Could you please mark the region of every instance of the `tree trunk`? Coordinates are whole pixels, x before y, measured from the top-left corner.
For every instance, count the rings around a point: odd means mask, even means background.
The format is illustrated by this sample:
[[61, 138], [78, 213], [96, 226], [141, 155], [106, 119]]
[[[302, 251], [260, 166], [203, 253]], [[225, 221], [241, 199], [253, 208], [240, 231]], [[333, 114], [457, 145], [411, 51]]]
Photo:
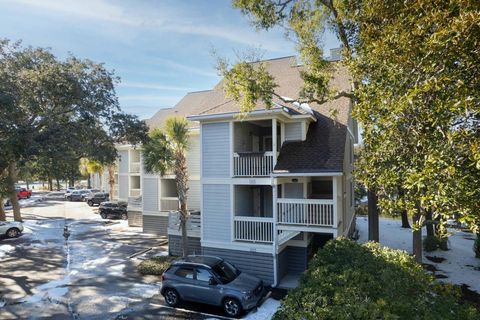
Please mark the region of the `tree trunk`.
[[56, 180], [57, 191], [60, 191], [60, 182], [58, 178]]
[[400, 227], [405, 228], [411, 228], [411, 226], [410, 226], [408, 217], [407, 210], [402, 210], [401, 214], [402, 226]]
[[26, 181], [26, 188], [29, 189], [30, 189], [29, 186], [29, 180], [28, 179], [24, 180]]
[[88, 189], [92, 189], [91, 180], [91, 175], [89, 172], [87, 175], [87, 187]]
[[48, 180], [48, 185], [49, 191], [53, 191], [53, 181], [51, 177], [49, 177]]
[[99, 188], [102, 192], [104, 191], [103, 188], [103, 170], [98, 172], [99, 176], [99, 184], [100, 188]]
[[369, 189], [368, 192], [368, 240], [371, 241], [379, 242], [379, 212], [377, 204], [377, 197], [375, 189]]
[[413, 221], [415, 228], [412, 234], [413, 234], [412, 245], [413, 253], [417, 262], [421, 264], [423, 260], [422, 255], [423, 255], [422, 238], [422, 225], [420, 209], [417, 209], [417, 210], [413, 217]]
[[16, 171], [16, 163], [11, 163], [8, 168], [8, 182], [9, 194], [10, 200], [12, 204], [13, 210], [14, 221], [17, 221], [22, 222], [22, 220], [19, 203], [16, 190], [15, 191]]
[[[184, 258], [188, 256], [188, 243], [187, 224], [188, 218], [182, 208], [181, 210], [182, 212], [180, 213], [182, 217], [181, 216], [182, 222], [181, 221], [182, 237], [182, 248], [183, 256]], [[186, 206], [181, 206], [184, 207], [186, 210]]]
[[109, 181], [109, 193], [110, 199], [113, 199], [113, 194], [115, 182], [115, 179], [114, 166], [112, 165], [108, 167]]
[[425, 220], [426, 225], [427, 237], [434, 237], [435, 235], [435, 233], [433, 221], [433, 215], [431, 210], [426, 210], [426, 217], [425, 215], [426, 221]]
[[0, 221], [6, 221], [6, 214], [4, 206], [4, 200], [1, 196], [0, 199]]

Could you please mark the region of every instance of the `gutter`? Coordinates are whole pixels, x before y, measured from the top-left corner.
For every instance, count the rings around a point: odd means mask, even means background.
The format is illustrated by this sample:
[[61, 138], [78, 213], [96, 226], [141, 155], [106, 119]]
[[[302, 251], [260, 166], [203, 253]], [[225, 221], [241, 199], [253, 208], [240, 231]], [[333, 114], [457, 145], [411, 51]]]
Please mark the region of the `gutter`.
[[295, 177], [302, 176], [321, 177], [339, 176], [343, 176], [343, 172], [328, 172], [308, 173], [291, 173], [288, 171], [276, 171], [278, 172], [273, 172], [271, 176], [274, 177]]

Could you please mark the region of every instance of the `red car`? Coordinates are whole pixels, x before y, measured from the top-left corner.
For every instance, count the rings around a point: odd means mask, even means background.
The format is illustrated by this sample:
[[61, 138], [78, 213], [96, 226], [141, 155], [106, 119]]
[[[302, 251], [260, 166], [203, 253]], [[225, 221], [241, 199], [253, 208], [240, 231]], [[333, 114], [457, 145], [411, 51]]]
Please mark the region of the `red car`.
[[32, 191], [28, 189], [24, 188], [17, 188], [16, 191], [18, 200], [19, 199], [23, 199], [30, 198], [32, 195]]

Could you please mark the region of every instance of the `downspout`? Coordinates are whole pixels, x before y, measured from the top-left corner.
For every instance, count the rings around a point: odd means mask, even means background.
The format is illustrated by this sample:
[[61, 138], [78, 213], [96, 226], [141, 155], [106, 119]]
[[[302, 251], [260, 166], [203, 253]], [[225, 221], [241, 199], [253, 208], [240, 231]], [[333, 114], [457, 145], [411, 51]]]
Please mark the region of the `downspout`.
[[271, 175], [271, 180], [273, 199], [273, 248], [272, 252], [273, 258], [273, 266], [274, 280], [272, 286], [272, 287], [276, 287], [278, 284], [278, 273], [277, 248], [277, 234], [278, 236], [277, 225], [277, 186], [275, 182], [275, 177], [274, 179]]

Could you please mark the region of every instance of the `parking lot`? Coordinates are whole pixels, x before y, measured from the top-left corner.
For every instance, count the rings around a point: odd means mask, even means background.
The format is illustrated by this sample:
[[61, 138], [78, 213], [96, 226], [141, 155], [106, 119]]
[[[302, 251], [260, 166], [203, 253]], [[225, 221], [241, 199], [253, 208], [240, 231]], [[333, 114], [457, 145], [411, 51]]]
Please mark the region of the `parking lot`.
[[[85, 202], [71, 202], [58, 200], [41, 200], [41, 196], [35, 196], [28, 200], [22, 201], [22, 213], [24, 220], [25, 231], [18, 239], [0, 239], [0, 319], [43, 319], [176, 319], [224, 319], [222, 310], [218, 308], [194, 304], [182, 305], [178, 310], [168, 307], [159, 293], [160, 285], [159, 278], [155, 276], [142, 276], [136, 272], [136, 267], [143, 256], [137, 254], [151, 247], [153, 251], [166, 251], [165, 239], [141, 233], [141, 229], [128, 227], [125, 220], [103, 220], [98, 216], [96, 207], [91, 208]], [[247, 317], [251, 319], [264, 319], [264, 315], [251, 313]]]

